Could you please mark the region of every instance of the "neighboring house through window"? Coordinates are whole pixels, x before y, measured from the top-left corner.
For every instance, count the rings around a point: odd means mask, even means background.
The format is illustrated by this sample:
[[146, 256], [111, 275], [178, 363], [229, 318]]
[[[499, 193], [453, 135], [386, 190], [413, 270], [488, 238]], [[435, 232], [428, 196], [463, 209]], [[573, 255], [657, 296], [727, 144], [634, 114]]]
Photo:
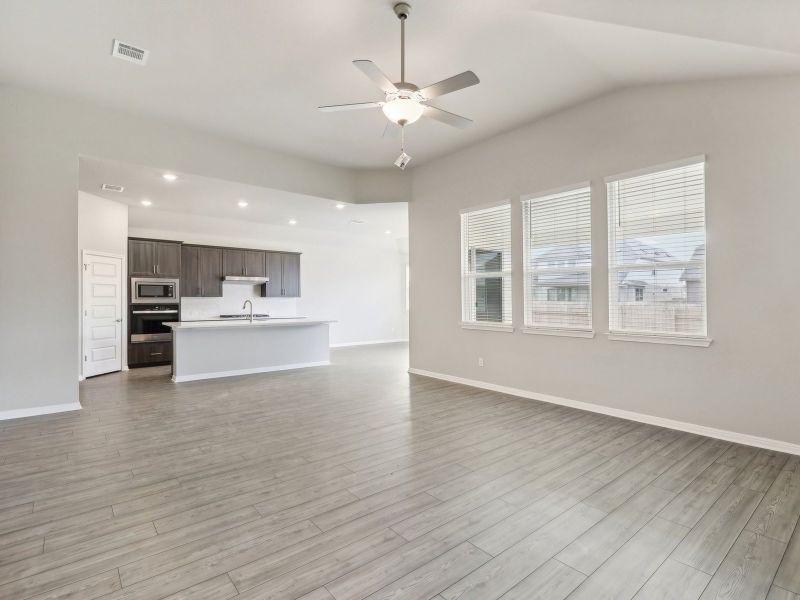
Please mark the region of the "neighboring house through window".
[[669, 166], [625, 176], [607, 179], [609, 230], [609, 327], [612, 332], [665, 336], [705, 338], [707, 334], [705, 281], [706, 267], [704, 158], [700, 157]]
[[565, 190], [523, 198], [523, 227], [525, 326], [530, 330], [565, 330], [590, 332], [592, 328], [591, 295], [591, 199], [588, 183]]
[[511, 235], [510, 204], [505, 203], [500, 205], [486, 208], [463, 211], [461, 215], [462, 265], [462, 322], [466, 325], [477, 325], [484, 324], [501, 328], [510, 328], [512, 323], [511, 302]]

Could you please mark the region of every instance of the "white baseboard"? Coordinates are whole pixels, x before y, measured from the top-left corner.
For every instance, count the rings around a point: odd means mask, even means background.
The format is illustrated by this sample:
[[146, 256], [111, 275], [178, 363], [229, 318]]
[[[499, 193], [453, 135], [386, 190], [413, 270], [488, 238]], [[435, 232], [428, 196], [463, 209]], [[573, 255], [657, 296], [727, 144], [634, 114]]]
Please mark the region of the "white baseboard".
[[330, 348], [350, 347], [357, 346], [371, 345], [407, 342], [409, 341], [408, 338], [401, 338], [399, 339], [391, 339], [377, 340], [367, 341], [353, 342], [330, 344]]
[[70, 403], [37, 407], [25, 409], [20, 409], [0, 411], [0, 421], [35, 416], [79, 410], [82, 408], [79, 402]]
[[800, 444], [793, 443], [736, 432], [620, 409], [530, 391], [521, 389], [414, 368], [408, 368], [409, 373], [433, 378], [464, 385], [565, 406], [666, 428], [673, 429], [741, 444], [792, 454], [800, 455]]
[[256, 368], [217, 372], [177, 376], [173, 375], [171, 380], [177, 383], [184, 382], [220, 378], [261, 373], [289, 370], [311, 367], [324, 366], [331, 365], [330, 361], [321, 361], [317, 362], [301, 363], [275, 366], [261, 367]]

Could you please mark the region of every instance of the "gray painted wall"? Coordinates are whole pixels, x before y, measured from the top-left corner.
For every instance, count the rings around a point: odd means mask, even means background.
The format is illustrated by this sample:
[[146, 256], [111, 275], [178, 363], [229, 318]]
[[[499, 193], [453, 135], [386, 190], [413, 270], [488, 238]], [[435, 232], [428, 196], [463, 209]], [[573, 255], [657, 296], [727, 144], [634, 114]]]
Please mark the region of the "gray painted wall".
[[[390, 185], [379, 186], [380, 172], [363, 173], [321, 164], [167, 123], [80, 102], [0, 85], [0, 257], [0, 329], [4, 338], [0, 348], [0, 411], [35, 409], [78, 401], [78, 369], [75, 359], [78, 331], [78, 156], [85, 155], [170, 169], [351, 202], [396, 200], [398, 182], [393, 172]], [[380, 197], [381, 189], [392, 190], [391, 198]]]
[[[798, 180], [800, 153], [800, 77], [722, 81], [637, 88], [608, 95], [414, 169], [410, 213], [411, 309], [411, 366], [415, 368], [800, 444], [800, 275], [797, 264], [800, 215]], [[707, 154], [708, 324], [713, 344], [708, 348], [609, 341], [602, 332], [607, 331], [607, 230], [604, 176], [700, 154]], [[555, 188], [591, 179], [592, 189], [594, 340], [522, 334], [521, 195]], [[506, 199], [513, 200], [514, 272], [514, 334], [460, 329], [459, 209]], [[478, 357], [485, 358], [485, 367], [478, 368]]]

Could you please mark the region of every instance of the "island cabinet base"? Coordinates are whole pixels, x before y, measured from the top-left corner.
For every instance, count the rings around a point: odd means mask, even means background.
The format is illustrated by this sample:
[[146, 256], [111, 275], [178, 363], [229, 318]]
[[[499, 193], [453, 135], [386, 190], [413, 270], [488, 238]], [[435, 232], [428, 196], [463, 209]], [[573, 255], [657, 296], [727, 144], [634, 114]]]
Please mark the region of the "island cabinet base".
[[173, 360], [172, 381], [183, 382], [319, 366], [330, 364], [329, 334], [329, 324], [317, 322], [266, 327], [261, 326], [173, 328]]

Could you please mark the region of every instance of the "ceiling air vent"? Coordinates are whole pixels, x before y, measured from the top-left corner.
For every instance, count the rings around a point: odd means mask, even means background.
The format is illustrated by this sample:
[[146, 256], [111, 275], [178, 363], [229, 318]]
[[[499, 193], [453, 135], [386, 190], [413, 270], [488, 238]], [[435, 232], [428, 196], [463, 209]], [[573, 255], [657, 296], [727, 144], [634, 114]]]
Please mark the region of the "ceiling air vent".
[[138, 64], [144, 66], [148, 60], [149, 51], [125, 43], [115, 39], [113, 44], [112, 55], [117, 58]]
[[104, 183], [101, 187], [102, 191], [116, 192], [119, 193], [124, 191], [124, 187], [119, 185], [110, 184], [106, 184]]

